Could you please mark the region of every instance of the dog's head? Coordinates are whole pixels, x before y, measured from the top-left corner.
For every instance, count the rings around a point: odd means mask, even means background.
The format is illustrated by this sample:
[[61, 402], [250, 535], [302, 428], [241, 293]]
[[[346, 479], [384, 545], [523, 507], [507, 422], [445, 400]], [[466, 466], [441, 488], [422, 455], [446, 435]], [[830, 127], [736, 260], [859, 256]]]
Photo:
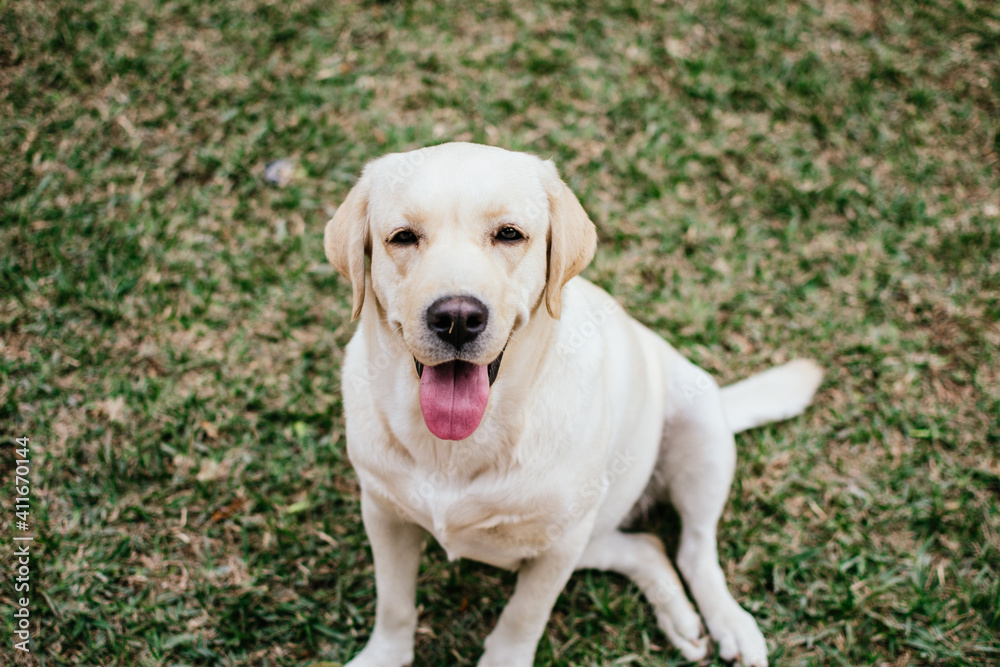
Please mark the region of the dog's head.
[[[420, 380], [420, 399], [426, 425], [439, 438], [458, 440], [470, 436], [480, 422], [505, 347], [513, 331], [525, 325], [533, 317], [560, 317], [562, 286], [588, 264], [596, 247], [596, 232], [581, 204], [561, 179], [553, 163], [528, 154], [474, 144], [452, 143], [383, 157], [370, 163], [326, 227], [324, 243], [327, 258], [352, 285], [354, 319], [360, 315], [366, 296], [366, 269], [370, 274], [378, 318], [401, 337], [413, 357]], [[546, 315], [539, 306], [544, 298]]]

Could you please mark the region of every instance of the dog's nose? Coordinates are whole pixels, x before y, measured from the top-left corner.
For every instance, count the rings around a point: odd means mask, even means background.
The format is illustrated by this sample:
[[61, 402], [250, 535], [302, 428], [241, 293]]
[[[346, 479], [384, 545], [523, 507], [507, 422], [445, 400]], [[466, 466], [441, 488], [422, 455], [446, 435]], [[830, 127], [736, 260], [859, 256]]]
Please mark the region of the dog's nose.
[[437, 300], [427, 309], [427, 325], [442, 340], [448, 343], [458, 350], [464, 345], [473, 341], [486, 327], [488, 316], [488, 309], [482, 302], [472, 296], [457, 296], [453, 297], [444, 297]]

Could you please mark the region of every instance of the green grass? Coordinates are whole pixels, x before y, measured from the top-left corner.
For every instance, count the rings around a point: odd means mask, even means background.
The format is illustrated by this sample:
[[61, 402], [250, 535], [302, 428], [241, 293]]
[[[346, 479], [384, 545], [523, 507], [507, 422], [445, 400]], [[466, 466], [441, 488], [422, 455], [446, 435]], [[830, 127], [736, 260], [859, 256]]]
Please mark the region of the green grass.
[[[601, 230], [599, 254], [585, 274], [725, 383], [792, 356], [813, 356], [830, 370], [814, 407], [802, 418], [741, 435], [738, 477], [720, 529], [722, 563], [735, 596], [758, 617], [777, 665], [986, 665], [1000, 662], [1000, 14], [993, 2], [772, 2], [701, 0], [693, 2], [497, 3], [477, 17], [462, 4], [394, 3], [48, 0], [0, 5], [0, 437], [30, 436], [33, 448], [36, 642], [30, 663], [45, 665], [296, 665], [349, 659], [368, 638], [374, 611], [371, 557], [359, 518], [357, 482], [345, 457], [338, 373], [349, 325], [349, 289], [322, 258], [322, 226], [366, 161], [384, 153], [457, 139], [487, 142], [554, 158]], [[580, 573], [561, 596], [538, 650], [538, 665], [680, 664], [635, 587], [614, 575]], [[432, 545], [421, 568], [418, 665], [472, 665], [514, 584], [512, 575], [472, 563], [451, 563]], [[276, 158], [293, 158], [299, 169], [283, 189], [262, 182], [263, 166]], [[647, 522], [672, 544], [677, 521], [664, 509]], [[0, 663], [9, 660], [12, 616], [2, 614]], [[11, 448], [4, 446], [1, 489], [10, 496]], [[1, 547], [9, 572], [9, 531]], [[5, 578], [0, 602], [14, 598]]]

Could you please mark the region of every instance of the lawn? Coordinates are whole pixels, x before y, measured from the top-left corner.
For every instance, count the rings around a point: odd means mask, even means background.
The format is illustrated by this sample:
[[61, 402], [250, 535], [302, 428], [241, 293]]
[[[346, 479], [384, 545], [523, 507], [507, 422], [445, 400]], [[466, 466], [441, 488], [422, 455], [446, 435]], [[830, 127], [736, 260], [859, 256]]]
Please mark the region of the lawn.
[[[322, 228], [366, 162], [382, 154], [452, 140], [490, 143], [554, 158], [600, 230], [600, 249], [585, 275], [724, 383], [796, 356], [813, 356], [829, 370], [814, 407], [802, 417], [740, 435], [737, 478], [720, 529], [720, 554], [735, 597], [760, 621], [775, 665], [994, 665], [1000, 659], [1000, 10], [994, 2], [692, 0], [482, 4], [410, 2], [124, 0], [0, 1], [0, 486], [1, 490], [0, 663], [43, 665], [300, 665], [346, 662], [366, 641], [375, 614], [371, 556], [360, 520], [357, 482], [346, 458], [338, 376], [344, 346], [351, 336], [350, 289], [322, 257]], [[682, 665], [635, 587], [615, 574], [576, 574], [555, 607], [536, 665]], [[469, 562], [450, 563], [433, 544], [421, 564], [417, 665], [472, 665], [513, 586], [513, 575]], [[13, 650], [14, 440], [31, 438], [32, 654]], [[643, 522], [676, 547], [677, 519], [664, 508]], [[278, 184], [263, 179], [265, 165], [282, 158], [292, 166]]]

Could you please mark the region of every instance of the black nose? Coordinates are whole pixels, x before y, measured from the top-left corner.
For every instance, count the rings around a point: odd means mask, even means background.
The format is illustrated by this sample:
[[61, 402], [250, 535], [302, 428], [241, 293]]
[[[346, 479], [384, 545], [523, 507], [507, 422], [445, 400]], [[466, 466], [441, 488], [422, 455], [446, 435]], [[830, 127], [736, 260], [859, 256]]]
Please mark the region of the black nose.
[[457, 296], [438, 299], [427, 309], [427, 325], [442, 340], [448, 343], [458, 350], [464, 345], [473, 341], [486, 327], [488, 316], [488, 309], [480, 300], [469, 296]]

